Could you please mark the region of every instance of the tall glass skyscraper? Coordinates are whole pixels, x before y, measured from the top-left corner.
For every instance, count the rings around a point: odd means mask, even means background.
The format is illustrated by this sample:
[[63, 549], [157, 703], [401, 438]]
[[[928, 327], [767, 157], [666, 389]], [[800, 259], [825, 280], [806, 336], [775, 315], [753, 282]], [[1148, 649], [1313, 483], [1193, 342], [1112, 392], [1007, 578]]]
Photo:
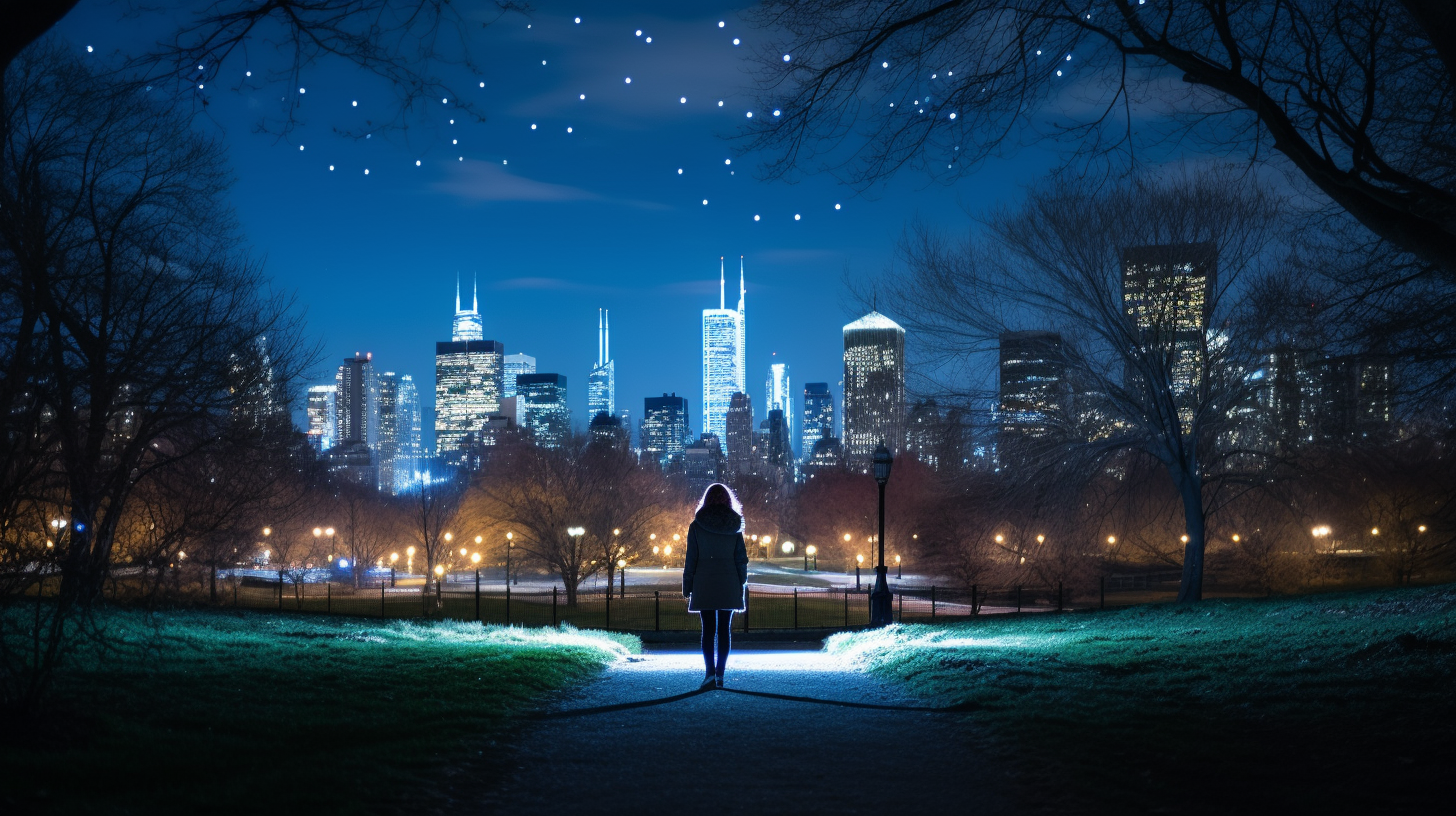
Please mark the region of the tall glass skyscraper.
[[536, 358], [525, 354], [518, 353], [504, 356], [504, 369], [502, 397], [507, 398], [516, 396], [516, 379], [519, 375], [536, 373]]
[[307, 438], [310, 445], [317, 455], [336, 445], [337, 411], [336, 407], [337, 385], [314, 385], [309, 387], [307, 393], [306, 411], [308, 423]]
[[414, 471], [419, 470], [423, 456], [422, 437], [422, 412], [417, 386], [411, 375], [405, 374], [399, 377], [396, 407], [397, 415], [397, 448], [395, 460], [393, 485], [391, 489], [397, 494], [409, 491], [414, 483]]
[[774, 361], [770, 364], [766, 381], [766, 392], [765, 411], [779, 410], [783, 412], [784, 431], [787, 435], [786, 442], [792, 458], [793, 433], [792, 428], [793, 423], [792, 396], [788, 364], [777, 361], [775, 352]]
[[703, 431], [726, 439], [726, 419], [733, 393], [746, 393], [746, 320], [744, 274], [741, 257], [739, 297], [736, 309], [727, 309], [723, 260], [720, 257], [720, 308], [703, 310]]
[[567, 378], [563, 375], [552, 373], [521, 374], [517, 379], [517, 398], [521, 403], [521, 412], [525, 425], [538, 445], [548, 448], [561, 448], [571, 437], [570, 411], [567, 405]]
[[609, 317], [606, 309], [599, 309], [598, 342], [599, 340], [597, 364], [592, 368], [588, 381], [588, 404], [589, 422], [600, 413], [615, 415], [615, 367], [610, 355], [609, 334]]
[[336, 374], [336, 429], [334, 439], [335, 445], [351, 442], [362, 442], [372, 449], [378, 440], [378, 416], [377, 385], [372, 364], [372, 353], [357, 354], [351, 358], [346, 358]]
[[905, 373], [904, 349], [905, 331], [896, 322], [875, 311], [843, 327], [844, 353], [843, 450], [851, 466], [858, 470], [867, 469], [877, 445], [883, 442], [896, 454], [904, 449]]
[[815, 443], [822, 439], [834, 437], [834, 401], [827, 382], [805, 383], [803, 397], [803, 409], [801, 435], [801, 457], [807, 461], [812, 457]]
[[452, 461], [466, 453], [462, 450], [467, 434], [481, 434], [490, 416], [500, 412], [504, 361], [504, 345], [491, 340], [469, 340], [436, 343], [436, 408], [435, 427], [437, 452], [443, 458]]
[[379, 423], [378, 442], [375, 448], [378, 470], [378, 489], [392, 492], [396, 477], [395, 470], [399, 449], [399, 402], [400, 376], [392, 371], [378, 374], [378, 401]]
[[644, 398], [644, 418], [641, 425], [641, 437], [643, 456], [652, 458], [659, 466], [667, 466], [682, 458], [688, 432], [687, 425], [687, 399], [673, 394], [665, 394], [657, 398]]

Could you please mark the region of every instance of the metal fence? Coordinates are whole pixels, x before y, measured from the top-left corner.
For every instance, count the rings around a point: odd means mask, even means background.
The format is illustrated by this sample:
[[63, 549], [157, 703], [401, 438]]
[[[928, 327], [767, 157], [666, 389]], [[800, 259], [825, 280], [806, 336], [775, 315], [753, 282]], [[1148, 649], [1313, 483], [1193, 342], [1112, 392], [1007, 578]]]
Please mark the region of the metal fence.
[[[442, 582], [426, 593], [423, 587], [391, 587], [386, 583], [362, 589], [336, 583], [294, 583], [246, 579], [233, 581], [219, 600], [239, 608], [400, 619], [425, 618], [479, 621], [497, 624], [544, 626], [568, 623], [581, 628], [639, 631], [697, 631], [700, 622], [677, 591], [645, 589], [580, 589], [571, 604], [563, 587], [519, 589], [479, 587], [470, 581]], [[745, 612], [734, 616], [734, 631], [854, 628], [869, 624], [869, 588], [857, 589], [776, 586], [750, 583]], [[892, 607], [897, 621], [922, 622], [962, 619], [980, 614], [1049, 611], [1065, 608], [1061, 587], [1029, 587], [953, 589], [933, 586], [892, 592]]]

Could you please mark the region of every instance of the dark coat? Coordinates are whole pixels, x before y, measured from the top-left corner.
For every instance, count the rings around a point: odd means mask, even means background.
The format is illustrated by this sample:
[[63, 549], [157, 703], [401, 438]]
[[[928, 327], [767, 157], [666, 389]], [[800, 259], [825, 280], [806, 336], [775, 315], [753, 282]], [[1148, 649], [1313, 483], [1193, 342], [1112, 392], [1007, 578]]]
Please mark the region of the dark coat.
[[689, 611], [724, 609], [744, 610], [748, 560], [742, 529], [743, 519], [728, 506], [710, 505], [701, 509], [689, 527], [683, 577], [683, 594], [689, 599]]

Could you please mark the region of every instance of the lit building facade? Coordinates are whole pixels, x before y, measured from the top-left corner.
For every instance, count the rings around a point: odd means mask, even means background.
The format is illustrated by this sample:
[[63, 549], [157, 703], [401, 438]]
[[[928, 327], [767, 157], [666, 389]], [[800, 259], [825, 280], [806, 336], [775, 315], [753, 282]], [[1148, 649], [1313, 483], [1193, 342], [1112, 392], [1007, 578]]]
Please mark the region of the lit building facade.
[[800, 455], [806, 460], [811, 458], [815, 443], [824, 438], [834, 437], [835, 425], [834, 399], [827, 383], [805, 383], [803, 395], [803, 408], [801, 428]]
[[1125, 249], [1122, 256], [1122, 290], [1124, 311], [1138, 332], [1144, 355], [1169, 355], [1166, 363], [1178, 394], [1190, 394], [1201, 382], [1207, 334], [1217, 280], [1217, 247], [1212, 243], [1132, 247]]
[[310, 446], [316, 454], [320, 454], [336, 445], [337, 411], [337, 384], [331, 385], [314, 385], [309, 387], [307, 392], [306, 411], [308, 424], [307, 437]]
[[731, 396], [730, 407], [725, 420], [727, 436], [726, 455], [728, 468], [732, 473], [747, 474], [755, 471], [757, 456], [755, 445], [753, 421], [753, 408], [749, 394], [738, 392]]
[[335, 445], [351, 442], [361, 442], [372, 448], [378, 441], [378, 420], [377, 383], [370, 353], [361, 354], [357, 353], [354, 357], [346, 358], [336, 373], [336, 420]]
[[687, 415], [688, 405], [686, 398], [673, 393], [655, 397], [649, 397], [644, 399], [644, 417], [641, 424], [641, 445], [643, 457], [654, 461], [661, 467], [671, 467], [682, 461], [684, 448], [688, 435]]
[[1058, 416], [1066, 407], [1067, 392], [1066, 369], [1060, 333], [1048, 331], [1003, 332], [999, 339], [999, 407], [998, 411], [999, 429], [1003, 439], [1014, 437], [1042, 437], [1049, 434]]
[[720, 258], [720, 306], [716, 309], [706, 309], [702, 311], [703, 341], [703, 430], [722, 439], [726, 438], [726, 417], [734, 393], [746, 392], [746, 314], [744, 274], [740, 258], [740, 283], [737, 309], [727, 309], [724, 269]]
[[599, 309], [598, 339], [599, 343], [597, 362], [590, 372], [588, 380], [588, 415], [594, 418], [600, 413], [615, 414], [615, 367], [610, 355], [609, 334], [609, 316], [606, 309]]
[[417, 387], [412, 377], [385, 371], [378, 376], [378, 402], [379, 424], [378, 442], [375, 449], [379, 478], [379, 489], [397, 494], [408, 491], [421, 458], [422, 420]]
[[484, 339], [483, 328], [483, 322], [478, 307], [478, 293], [473, 282], [472, 306], [469, 310], [461, 309], [460, 283], [457, 276], [457, 287], [455, 311], [452, 328], [452, 341], [479, 341]]
[[788, 442], [790, 456], [793, 457], [793, 424], [794, 412], [792, 406], [792, 395], [789, 366], [785, 363], [777, 361], [777, 356], [775, 352], [767, 373], [765, 411], [779, 410], [783, 412], [784, 427], [789, 436]]
[[465, 454], [467, 435], [481, 432], [490, 417], [500, 412], [505, 357], [503, 344], [490, 340], [464, 340], [436, 343], [435, 422], [436, 449], [438, 456], [452, 464]]
[[537, 361], [533, 356], [519, 353], [506, 355], [504, 359], [503, 370], [502, 397], [509, 398], [516, 396], [516, 379], [519, 375], [536, 373]]
[[896, 322], [877, 312], [872, 312], [843, 327], [844, 352], [843, 453], [852, 469], [863, 470], [870, 465], [876, 446], [883, 442], [896, 454], [904, 449], [905, 375], [905, 331]]
[[517, 398], [524, 425], [537, 445], [547, 448], [562, 448], [571, 438], [571, 413], [567, 404], [567, 378], [563, 375], [552, 373], [521, 374], [517, 379]]

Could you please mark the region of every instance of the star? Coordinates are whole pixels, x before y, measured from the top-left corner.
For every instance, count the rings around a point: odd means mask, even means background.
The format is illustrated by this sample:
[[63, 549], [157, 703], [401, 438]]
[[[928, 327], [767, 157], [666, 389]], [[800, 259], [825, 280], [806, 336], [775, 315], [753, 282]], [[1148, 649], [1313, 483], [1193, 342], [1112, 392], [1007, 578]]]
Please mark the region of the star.
[[725, 22], [723, 21], [719, 21], [718, 23], [718, 27], [720, 28], [724, 28], [725, 26]]
[[416, 160], [415, 164], [417, 167], [422, 165], [420, 160]]
[[799, 214], [795, 214], [794, 216], [794, 220], [797, 221], [801, 220], [801, 215]]
[[839, 210], [841, 209], [841, 205], [837, 203], [834, 206], [835, 210]]
[[680, 97], [680, 102], [681, 104], [685, 104], [687, 100], [688, 99], [684, 96], [685, 97]]
[[733, 45], [737, 46], [740, 45], [740, 39], [738, 38], [734, 38], [733, 41]]
[[707, 199], [703, 199], [702, 202], [702, 204], [706, 206], [709, 203]]
[[760, 221], [760, 216], [756, 214], [752, 217], [755, 222]]

